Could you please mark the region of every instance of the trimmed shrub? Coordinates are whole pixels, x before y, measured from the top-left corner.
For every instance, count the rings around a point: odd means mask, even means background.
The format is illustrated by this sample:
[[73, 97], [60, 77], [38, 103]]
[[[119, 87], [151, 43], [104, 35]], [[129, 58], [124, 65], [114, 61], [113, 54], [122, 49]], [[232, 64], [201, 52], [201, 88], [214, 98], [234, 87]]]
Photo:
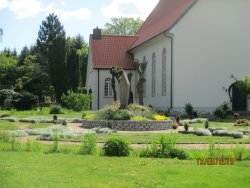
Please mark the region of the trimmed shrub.
[[238, 139], [245, 137], [243, 136], [245, 135], [241, 132], [232, 132], [232, 137]]
[[67, 95], [63, 94], [61, 98], [61, 100], [65, 103], [68, 108], [73, 110], [76, 111], [88, 110], [91, 100], [91, 95], [80, 93], [75, 93], [72, 91], [67, 91]]
[[20, 95], [17, 96], [17, 100], [14, 101], [14, 107], [18, 110], [30, 110], [36, 107], [38, 101], [38, 97], [35, 95], [26, 91], [24, 91], [18, 94]]
[[132, 150], [128, 141], [124, 140], [123, 139], [118, 137], [119, 138], [112, 138], [106, 141], [103, 148], [104, 152], [104, 155], [109, 156], [119, 156], [117, 157], [124, 156], [128, 156]]
[[209, 123], [207, 119], [204, 124], [205, 129], [208, 129], [209, 127]]
[[189, 128], [189, 123], [187, 122], [185, 122], [184, 127], [185, 131], [188, 132]]
[[225, 127], [210, 127], [207, 129], [211, 131], [209, 132], [219, 131], [220, 130], [224, 130], [225, 131], [229, 129]]
[[130, 120], [131, 119], [131, 115], [130, 112], [129, 112], [126, 110], [119, 110], [115, 112], [112, 119], [115, 120]]
[[50, 112], [48, 113], [53, 114], [63, 114], [62, 109], [63, 108], [59, 105], [51, 105], [50, 108]]
[[114, 131], [111, 129], [107, 128], [103, 128], [97, 127], [99, 128], [93, 128], [92, 131], [93, 131], [97, 134], [110, 134]]
[[227, 136], [232, 137], [238, 139], [239, 138], [243, 138], [244, 134], [241, 132], [232, 131], [218, 130], [219, 131], [215, 131], [211, 134], [214, 136]]
[[194, 130], [193, 134], [194, 134], [198, 136], [211, 136], [212, 134], [208, 129], [204, 129], [198, 128]]
[[186, 103], [185, 107], [184, 108], [186, 113], [191, 120], [193, 117], [194, 111], [193, 107], [191, 103]]
[[84, 135], [83, 141], [81, 146], [80, 149], [79, 154], [86, 155], [91, 155], [95, 153], [97, 149], [97, 142], [96, 144], [97, 137], [96, 135], [88, 133], [89, 134]]

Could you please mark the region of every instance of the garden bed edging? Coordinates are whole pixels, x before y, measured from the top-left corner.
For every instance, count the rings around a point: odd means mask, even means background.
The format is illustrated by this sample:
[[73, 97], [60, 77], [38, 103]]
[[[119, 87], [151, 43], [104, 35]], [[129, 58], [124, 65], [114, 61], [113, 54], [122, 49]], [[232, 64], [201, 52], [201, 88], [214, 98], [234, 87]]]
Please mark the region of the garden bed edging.
[[99, 127], [104, 128], [108, 128], [119, 131], [151, 131], [168, 130], [173, 129], [173, 122], [172, 120], [162, 121], [143, 121], [123, 120], [111, 120], [95, 121], [83, 120], [82, 126], [83, 128], [87, 128], [89, 129]]

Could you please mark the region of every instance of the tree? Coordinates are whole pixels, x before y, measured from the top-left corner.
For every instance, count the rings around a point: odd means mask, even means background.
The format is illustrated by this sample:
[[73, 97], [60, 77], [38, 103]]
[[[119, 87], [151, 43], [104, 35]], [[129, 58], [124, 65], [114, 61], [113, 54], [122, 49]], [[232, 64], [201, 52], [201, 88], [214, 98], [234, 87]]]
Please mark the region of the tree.
[[111, 86], [113, 91], [114, 97], [114, 101], [117, 101], [117, 94], [115, 80], [116, 78], [119, 84], [120, 80], [121, 82], [121, 77], [123, 73], [123, 70], [121, 68], [113, 67], [110, 69], [110, 74], [112, 75], [111, 82]]
[[104, 34], [121, 35], [135, 35], [143, 23], [144, 21], [139, 18], [135, 19], [131, 17], [120, 17], [116, 18], [111, 18], [109, 23], [108, 21], [104, 26], [103, 32]]
[[56, 98], [59, 102], [61, 99], [62, 94], [67, 92], [68, 88], [68, 82], [66, 56], [66, 39], [62, 37], [58, 37], [53, 40], [49, 46], [48, 54], [49, 68], [50, 72], [49, 73], [52, 86], [54, 86], [55, 90]]
[[246, 94], [246, 98], [249, 94], [250, 96], [250, 74], [247, 74], [249, 75], [245, 75], [241, 80], [239, 80], [233, 75], [231, 75], [231, 78], [235, 79], [236, 83], [236, 87], [238, 88], [241, 93]]
[[85, 68], [83, 72], [82, 66], [83, 68], [83, 64], [87, 64], [87, 62], [84, 62], [87, 60], [88, 46], [81, 35], [79, 35], [73, 38], [67, 38], [67, 45], [66, 43], [67, 49], [67, 70], [69, 82], [70, 89], [71, 89], [76, 92], [78, 87], [82, 87], [82, 75], [85, 74], [86, 76], [86, 70]]
[[5, 55], [7, 54], [2, 53], [1, 55], [0, 53], [0, 83], [6, 85], [13, 85], [15, 82], [17, 70], [17, 59], [16, 57], [11, 55], [12, 56]]
[[61, 37], [61, 38], [65, 38], [65, 33], [63, 25], [62, 25], [57, 16], [53, 12], [52, 14], [48, 14], [50, 15], [46, 17], [46, 20], [42, 21], [42, 24], [40, 25], [40, 29], [38, 33], [37, 46], [38, 50], [40, 51], [44, 58], [44, 63], [48, 63], [48, 54], [49, 46], [53, 41], [55, 39]]
[[29, 51], [28, 47], [26, 46], [24, 47], [22, 48], [24, 49], [22, 49], [18, 59], [18, 65], [23, 65], [24, 63], [25, 58], [29, 55], [30, 52]]
[[146, 69], [147, 67], [147, 61], [139, 62], [139, 60], [134, 60], [134, 63], [137, 73], [138, 71], [139, 79], [138, 83], [136, 87], [137, 87], [138, 97], [139, 95], [139, 104], [142, 105], [144, 104], [143, 100], [144, 88], [144, 83], [146, 82], [146, 78], [144, 78]]

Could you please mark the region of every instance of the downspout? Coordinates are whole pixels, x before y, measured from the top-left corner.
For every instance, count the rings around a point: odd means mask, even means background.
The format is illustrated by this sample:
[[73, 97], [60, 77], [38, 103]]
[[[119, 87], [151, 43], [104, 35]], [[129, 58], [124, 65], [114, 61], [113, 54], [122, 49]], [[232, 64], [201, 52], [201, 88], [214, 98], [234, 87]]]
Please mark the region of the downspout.
[[169, 38], [171, 42], [171, 82], [170, 86], [171, 90], [170, 99], [170, 109], [169, 107], [168, 111], [172, 109], [173, 107], [173, 37], [171, 36], [166, 35], [166, 31], [162, 34], [164, 34], [164, 37]]
[[98, 111], [100, 108], [100, 87], [99, 89], [100, 85], [100, 75], [99, 71], [100, 71], [98, 68]]

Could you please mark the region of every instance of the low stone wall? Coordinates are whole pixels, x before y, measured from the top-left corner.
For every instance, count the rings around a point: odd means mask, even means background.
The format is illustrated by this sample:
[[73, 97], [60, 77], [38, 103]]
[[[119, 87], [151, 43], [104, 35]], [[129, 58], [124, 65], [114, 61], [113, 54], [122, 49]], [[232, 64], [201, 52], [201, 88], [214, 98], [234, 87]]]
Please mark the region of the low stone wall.
[[118, 120], [112, 121], [91, 121], [83, 120], [83, 122], [82, 124], [83, 128], [93, 128], [97, 127], [106, 128], [110, 128], [114, 130], [121, 131], [150, 131], [167, 130], [172, 129], [173, 123], [173, 121], [172, 120], [164, 121], [131, 121], [133, 120], [125, 121], [127, 120], [119, 121]]

